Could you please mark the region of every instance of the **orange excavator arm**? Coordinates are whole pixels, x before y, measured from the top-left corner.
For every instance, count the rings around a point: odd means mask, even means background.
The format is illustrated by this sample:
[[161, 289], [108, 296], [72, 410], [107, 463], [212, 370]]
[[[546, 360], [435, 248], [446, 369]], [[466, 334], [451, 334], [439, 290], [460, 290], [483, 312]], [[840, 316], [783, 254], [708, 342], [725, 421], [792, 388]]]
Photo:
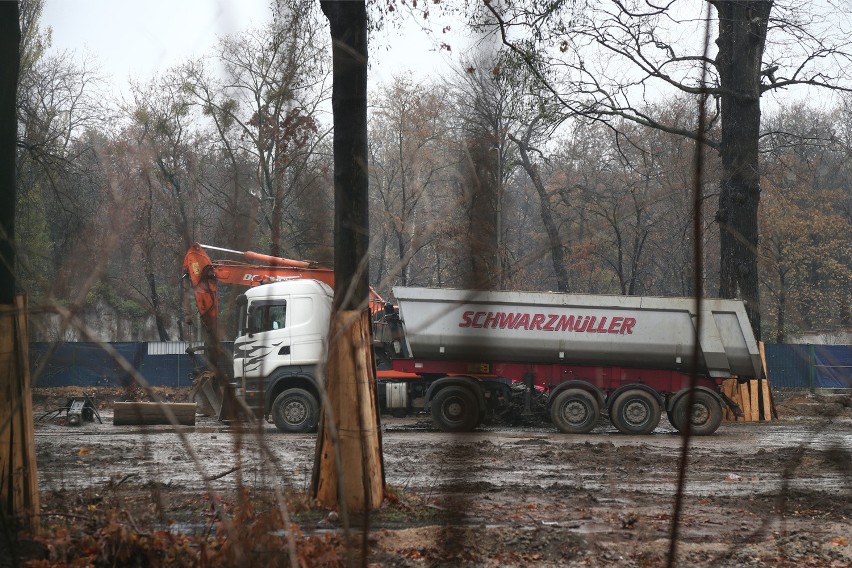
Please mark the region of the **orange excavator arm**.
[[[288, 279], [301, 278], [318, 280], [334, 288], [334, 273], [333, 269], [318, 266], [315, 262], [289, 259], [267, 255], [250, 251], [238, 251], [194, 243], [185, 255], [183, 266], [183, 274], [189, 281], [194, 293], [196, 303], [204, 326], [212, 332], [216, 330], [218, 318], [218, 305], [217, 286], [219, 282], [240, 285], [249, 287]], [[245, 261], [211, 260], [205, 249], [214, 250], [240, 256]], [[370, 292], [370, 308], [374, 313], [383, 307], [384, 301], [371, 287]]]

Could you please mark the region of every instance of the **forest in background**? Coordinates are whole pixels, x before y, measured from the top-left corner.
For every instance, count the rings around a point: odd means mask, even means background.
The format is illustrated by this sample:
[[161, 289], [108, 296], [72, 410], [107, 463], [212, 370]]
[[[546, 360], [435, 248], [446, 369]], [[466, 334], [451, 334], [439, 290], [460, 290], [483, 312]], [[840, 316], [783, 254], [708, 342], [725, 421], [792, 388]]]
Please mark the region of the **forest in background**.
[[[218, 50], [134, 85], [123, 101], [109, 97], [95, 61], [73, 53], [48, 54], [51, 32], [38, 24], [43, 0], [22, 1], [22, 56], [19, 92], [18, 194], [16, 228], [18, 282], [33, 308], [32, 341], [82, 340], [79, 329], [63, 328], [50, 306], [67, 306], [102, 340], [198, 340], [201, 334], [180, 281], [182, 256], [193, 242], [332, 264], [333, 213], [330, 96], [330, 49], [324, 22], [314, 0], [281, 1], [269, 26], [221, 39]], [[676, 133], [650, 129], [625, 118], [566, 113], [546, 98], [541, 80], [497, 44], [460, 58], [456, 67], [425, 81], [406, 74], [372, 87], [370, 105], [371, 285], [388, 297], [394, 285], [676, 296], [693, 294], [692, 200], [694, 142]], [[852, 328], [852, 174], [850, 170], [852, 98], [840, 94], [821, 106], [800, 101], [780, 102], [762, 113], [759, 272], [763, 339], [779, 342], [807, 330], [834, 331]], [[715, 297], [719, 289], [719, 227], [715, 217], [721, 167], [717, 153], [707, 152], [704, 165], [702, 235], [705, 294]], [[636, 110], [687, 130], [696, 126], [696, 99], [684, 93], [634, 103]]]

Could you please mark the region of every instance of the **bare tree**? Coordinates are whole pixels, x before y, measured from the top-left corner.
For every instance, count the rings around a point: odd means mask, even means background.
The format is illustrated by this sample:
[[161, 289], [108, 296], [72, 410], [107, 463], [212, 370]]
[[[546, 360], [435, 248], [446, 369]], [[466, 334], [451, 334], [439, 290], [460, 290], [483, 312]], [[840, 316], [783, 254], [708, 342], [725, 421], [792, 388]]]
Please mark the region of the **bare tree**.
[[[375, 202], [373, 233], [384, 246], [373, 246], [378, 268], [375, 278], [381, 281], [389, 271], [399, 274], [393, 281], [405, 286], [418, 279], [415, 269], [431, 272], [430, 263], [422, 260], [423, 255], [434, 250], [434, 241], [445, 236], [435, 225], [443, 226], [441, 215], [433, 216], [427, 208], [440, 200], [439, 194], [454, 165], [446, 148], [449, 144], [449, 104], [446, 90], [439, 85], [415, 83], [408, 77], [397, 77], [389, 86], [379, 92], [370, 123], [371, 193]], [[389, 270], [388, 263], [395, 267]]]
[[298, 210], [316, 201], [317, 162], [323, 150], [321, 144], [328, 131], [321, 128], [320, 106], [328, 97], [327, 45], [314, 1], [310, 0], [289, 0], [275, 3], [275, 20], [266, 27], [224, 38], [221, 42], [217, 59], [223, 65], [228, 77], [224, 83], [214, 80], [198, 63], [184, 67], [186, 85], [211, 120], [231, 160], [239, 153], [246, 153], [255, 162], [254, 178], [245, 190], [246, 197], [256, 201], [268, 234], [267, 245], [273, 255], [282, 256], [285, 240], [300, 245], [307, 227], [314, 226], [321, 216], [308, 223]]
[[[583, 6], [562, 2], [520, 2], [508, 6], [486, 5], [505, 44], [545, 83], [552, 97], [573, 112], [603, 120], [621, 116], [645, 126], [696, 139], [719, 152], [722, 164], [719, 204], [716, 217], [721, 229], [720, 270], [720, 295], [744, 298], [755, 333], [759, 338], [760, 316], [757, 265], [757, 213], [760, 194], [758, 152], [760, 132], [760, 100], [766, 93], [798, 85], [847, 89], [848, 38], [829, 24], [832, 18], [845, 17], [848, 12], [828, 1], [819, 6], [795, 2], [776, 4], [769, 0], [711, 0], [718, 19], [717, 54], [709, 60], [702, 56], [701, 46], [677, 41], [673, 38], [700, 29], [698, 11], [674, 2], [661, 7], [637, 0], [629, 2], [608, 2]], [[700, 68], [705, 63], [710, 65], [709, 92], [716, 102], [715, 112], [707, 123], [708, 131], [702, 132], [665, 122], [658, 116], [643, 113], [641, 103], [657, 92], [675, 91], [693, 95], [700, 93]], [[711, 137], [708, 130], [720, 119], [722, 126], [719, 139]]]

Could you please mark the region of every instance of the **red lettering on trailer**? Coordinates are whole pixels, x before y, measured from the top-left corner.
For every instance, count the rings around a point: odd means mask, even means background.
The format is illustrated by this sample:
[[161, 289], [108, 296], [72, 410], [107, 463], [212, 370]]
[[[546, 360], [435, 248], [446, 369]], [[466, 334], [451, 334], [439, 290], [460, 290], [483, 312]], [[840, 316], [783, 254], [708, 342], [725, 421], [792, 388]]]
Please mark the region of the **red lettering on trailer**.
[[510, 313], [506, 314], [504, 313], [500, 313], [500, 321], [499, 325], [500, 329], [514, 329], [516, 320], [520, 317], [520, 314]]
[[586, 329], [586, 332], [591, 333], [596, 333], [596, 330], [594, 329], [594, 325], [597, 318], [596, 316], [590, 316], [591, 320], [588, 325]]
[[575, 322], [575, 318], [573, 315], [569, 316], [562, 315], [557, 326], [556, 331], [574, 331]]
[[608, 317], [604, 316], [595, 330], [596, 333], [606, 333], [605, 325], [606, 323], [607, 318]]
[[489, 327], [494, 328], [497, 326], [499, 313], [488, 312], [488, 313], [483, 323], [483, 328]]
[[544, 330], [549, 331], [555, 331], [553, 324], [558, 320], [558, 316], [553, 314], [549, 314], [547, 322], [543, 328]]
[[608, 333], [619, 333], [622, 323], [625, 318], [618, 316], [617, 317], [613, 317], [611, 322], [607, 330]]
[[619, 316], [614, 317], [589, 315], [563, 315], [536, 313], [476, 311], [470, 310], [462, 313], [461, 320], [458, 326], [462, 328], [520, 329], [531, 331], [551, 331], [622, 334], [633, 334], [633, 330], [637, 322], [635, 318]]
[[472, 326], [472, 327], [477, 328], [482, 328], [483, 326], [479, 321], [481, 317], [485, 316], [485, 312], [476, 312], [476, 313], [473, 319]]

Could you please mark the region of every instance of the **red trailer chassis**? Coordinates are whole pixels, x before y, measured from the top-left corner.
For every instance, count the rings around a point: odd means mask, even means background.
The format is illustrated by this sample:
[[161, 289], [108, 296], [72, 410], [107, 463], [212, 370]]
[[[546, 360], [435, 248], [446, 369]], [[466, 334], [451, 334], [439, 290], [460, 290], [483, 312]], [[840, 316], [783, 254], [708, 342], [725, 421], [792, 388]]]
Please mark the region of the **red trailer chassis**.
[[[682, 371], [648, 368], [566, 365], [558, 363], [534, 363], [491, 361], [454, 361], [411, 358], [391, 359], [392, 371], [378, 373], [381, 379], [420, 377], [429, 383], [426, 395], [433, 419], [440, 428], [447, 431], [470, 431], [505, 405], [511, 397], [511, 384], [526, 384], [526, 410], [530, 408], [529, 398], [536, 391], [546, 394], [551, 419], [558, 429], [567, 433], [586, 433], [598, 424], [602, 411], [606, 410], [613, 425], [621, 432], [631, 434], [647, 434], [655, 429], [664, 409], [673, 426], [683, 432], [689, 419], [692, 432], [700, 435], [714, 433], [721, 421], [723, 404], [737, 412], [741, 410], [720, 391], [721, 379], [699, 375], [694, 378]], [[689, 397], [690, 388], [694, 388], [694, 395]]]

